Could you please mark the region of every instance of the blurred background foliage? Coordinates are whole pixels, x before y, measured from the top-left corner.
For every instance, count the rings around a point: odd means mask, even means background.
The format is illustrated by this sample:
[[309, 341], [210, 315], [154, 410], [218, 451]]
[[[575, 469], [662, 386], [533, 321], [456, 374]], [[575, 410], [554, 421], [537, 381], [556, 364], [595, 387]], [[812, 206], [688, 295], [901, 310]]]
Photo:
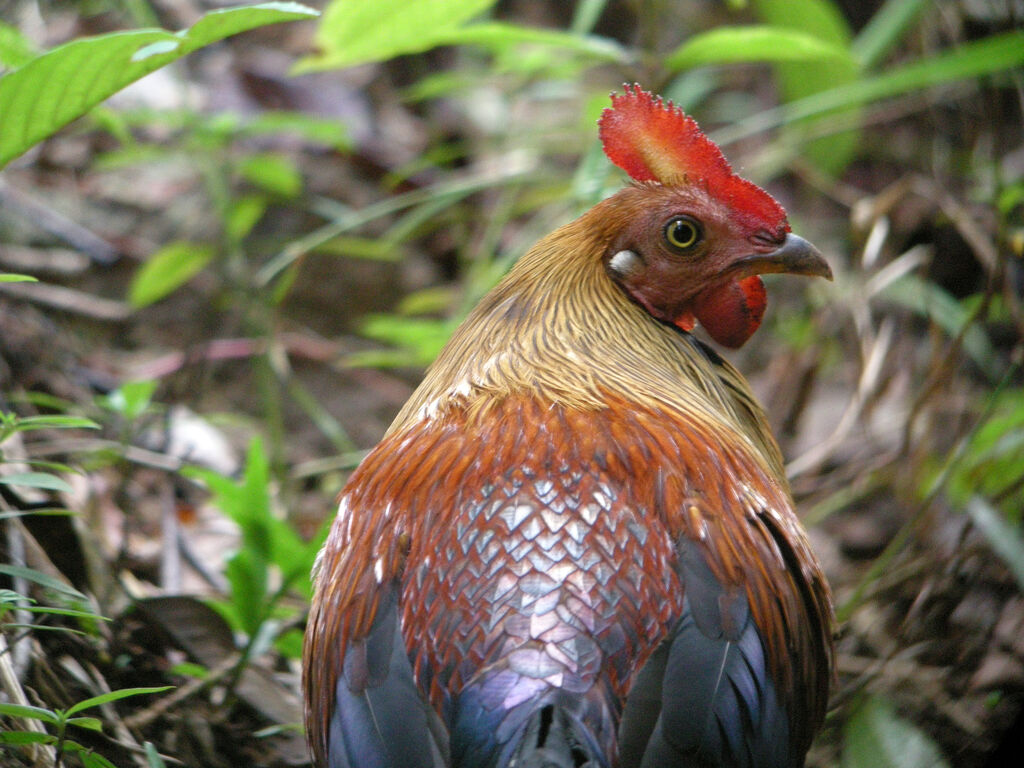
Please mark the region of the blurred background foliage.
[[594, 124], [611, 91], [634, 81], [686, 108], [740, 170], [785, 202], [794, 229], [820, 246], [836, 272], [835, 283], [773, 282], [766, 326], [733, 358], [761, 396], [787, 459], [795, 495], [835, 590], [840, 619], [839, 674], [827, 724], [809, 759], [810, 766], [996, 766], [1010, 764], [1005, 735], [1018, 731], [1024, 688], [1024, 378], [1021, 373], [1024, 331], [1024, 4], [1016, 0], [582, 0], [564, 3], [505, 0], [342, 0], [250, 6], [189, 0], [0, 1], [0, 754], [3, 765], [301, 765], [297, 670], [311, 565], [343, 479], [381, 434], [460, 318], [532, 243], [625, 183], [600, 152]]

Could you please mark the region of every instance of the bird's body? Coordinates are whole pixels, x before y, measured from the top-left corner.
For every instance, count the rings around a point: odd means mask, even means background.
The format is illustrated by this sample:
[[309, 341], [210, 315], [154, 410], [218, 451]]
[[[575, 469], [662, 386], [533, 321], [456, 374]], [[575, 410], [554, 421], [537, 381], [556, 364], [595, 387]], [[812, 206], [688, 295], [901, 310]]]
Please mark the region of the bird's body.
[[[831, 649], [829, 592], [795, 515], [779, 453], [760, 409], [741, 376], [709, 348], [656, 313], [695, 314], [716, 335], [735, 336], [733, 297], [714, 286], [721, 298], [673, 304], [641, 280], [632, 257], [654, 270], [657, 261], [622, 236], [628, 224], [691, 209], [693, 191], [644, 181], [613, 196], [538, 243], [466, 319], [383, 439], [351, 476], [320, 562], [305, 655], [307, 726], [319, 765], [428, 767], [799, 766], [825, 710]], [[817, 275], [798, 256], [785, 256], [795, 271]], [[782, 232], [772, 246], [771, 259], [784, 250], [792, 241]], [[717, 226], [711, 213], [701, 225], [709, 233]]]

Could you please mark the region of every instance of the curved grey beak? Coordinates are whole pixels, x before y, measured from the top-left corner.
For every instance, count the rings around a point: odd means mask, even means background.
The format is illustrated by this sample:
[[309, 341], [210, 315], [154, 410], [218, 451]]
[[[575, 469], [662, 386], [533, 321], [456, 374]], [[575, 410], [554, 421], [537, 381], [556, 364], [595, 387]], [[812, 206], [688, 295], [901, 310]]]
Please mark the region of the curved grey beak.
[[781, 273], [822, 277], [828, 280], [833, 278], [831, 269], [817, 248], [809, 242], [790, 232], [781, 246], [774, 250], [766, 253], [754, 253], [735, 262], [732, 271], [738, 280], [756, 274]]

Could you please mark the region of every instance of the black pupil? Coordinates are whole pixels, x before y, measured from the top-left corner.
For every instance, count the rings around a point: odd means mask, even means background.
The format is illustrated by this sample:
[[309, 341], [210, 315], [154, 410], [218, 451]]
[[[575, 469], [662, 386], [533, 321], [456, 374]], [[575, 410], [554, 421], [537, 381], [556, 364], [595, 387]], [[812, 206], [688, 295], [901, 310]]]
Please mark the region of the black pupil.
[[670, 234], [671, 243], [678, 247], [687, 247], [693, 244], [696, 238], [696, 232], [693, 224], [683, 219], [678, 219], [673, 222]]

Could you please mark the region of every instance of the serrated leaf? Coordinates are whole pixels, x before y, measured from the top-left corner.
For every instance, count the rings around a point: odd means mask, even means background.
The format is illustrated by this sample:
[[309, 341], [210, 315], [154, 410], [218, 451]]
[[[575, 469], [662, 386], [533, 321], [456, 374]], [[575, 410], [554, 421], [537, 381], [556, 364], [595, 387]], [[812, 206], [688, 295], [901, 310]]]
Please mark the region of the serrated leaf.
[[176, 33], [158, 29], [147, 29], [113, 33], [71, 41], [37, 57], [0, 79], [0, 167], [134, 81], [191, 52], [232, 35], [270, 24], [315, 17], [318, 11], [293, 2], [272, 2], [253, 6], [229, 8], [208, 13], [189, 29]]
[[842, 47], [826, 41], [800, 30], [766, 25], [755, 25], [740, 27], [722, 27], [692, 37], [667, 57], [665, 64], [671, 71], [721, 63], [750, 62], [817, 61], [831, 59], [851, 59], [848, 51]]
[[441, 44], [444, 36], [493, 5], [497, 0], [377, 0], [371, 3], [364, 0], [332, 0], [325, 9], [315, 37], [320, 53], [300, 61], [296, 68], [296, 72], [307, 72], [386, 60], [402, 55], [422, 52]]
[[165, 246], [152, 255], [136, 274], [130, 286], [128, 299], [133, 306], [140, 308], [153, 303], [168, 295], [199, 273], [215, 255], [211, 246], [179, 241]]

